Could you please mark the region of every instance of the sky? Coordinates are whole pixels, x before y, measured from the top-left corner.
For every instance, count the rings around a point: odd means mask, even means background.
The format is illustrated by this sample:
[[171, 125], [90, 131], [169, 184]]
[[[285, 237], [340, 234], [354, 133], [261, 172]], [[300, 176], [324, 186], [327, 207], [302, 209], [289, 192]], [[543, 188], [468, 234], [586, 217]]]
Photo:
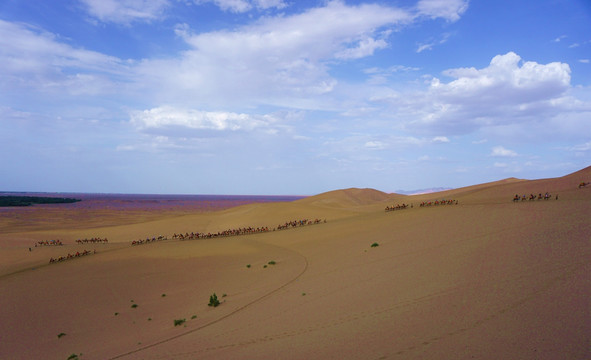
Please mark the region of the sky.
[[563, 176], [591, 165], [591, 3], [587, 0], [400, 0], [396, 1], [228, 0], [0, 0], [0, 191], [190, 194], [308, 195], [352, 187], [369, 188], [390, 192], [438, 187], [455, 188], [513, 177], [533, 179]]

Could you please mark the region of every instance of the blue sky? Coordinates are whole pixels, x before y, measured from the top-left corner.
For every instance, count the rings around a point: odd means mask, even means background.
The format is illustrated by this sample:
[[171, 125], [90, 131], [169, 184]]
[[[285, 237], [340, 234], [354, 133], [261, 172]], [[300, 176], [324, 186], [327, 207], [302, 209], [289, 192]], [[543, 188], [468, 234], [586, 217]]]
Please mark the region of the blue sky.
[[20, 191], [215, 194], [313, 194], [349, 187], [368, 187], [388, 192], [436, 187], [458, 187], [513, 177], [531, 179], [561, 176], [591, 165], [591, 4], [586, 0], [514, 0], [320, 1], [268, 0], [76, 0], [66, 1], [0, 0], [0, 191]]

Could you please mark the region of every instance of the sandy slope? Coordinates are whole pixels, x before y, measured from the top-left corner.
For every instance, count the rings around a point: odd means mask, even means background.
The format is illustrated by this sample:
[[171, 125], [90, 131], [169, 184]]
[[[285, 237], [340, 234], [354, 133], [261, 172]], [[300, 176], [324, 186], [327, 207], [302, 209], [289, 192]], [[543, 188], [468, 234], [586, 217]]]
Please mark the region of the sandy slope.
[[[591, 220], [591, 188], [577, 189], [579, 181], [591, 181], [591, 167], [580, 172], [555, 179], [527, 180], [512, 179], [434, 194], [411, 196], [390, 195], [367, 189], [345, 189], [290, 203], [248, 205], [210, 214], [188, 215], [137, 224], [87, 228], [42, 230], [0, 234], [0, 359], [66, 359], [75, 352], [82, 359], [301, 359], [305, 358], [364, 359], [591, 359]], [[204, 232], [247, 226], [276, 226], [285, 220], [325, 218], [326, 223], [267, 233], [205, 240], [167, 241], [131, 247], [128, 241], [152, 235], [197, 231]], [[560, 197], [556, 200], [512, 203], [513, 194], [549, 192]], [[85, 249], [96, 249], [98, 253], [48, 266], [47, 258]], [[71, 242], [63, 247], [28, 250], [31, 239], [58, 238]], [[109, 236], [111, 244], [72, 245], [74, 239], [90, 236]], [[422, 208], [417, 206], [422, 200], [459, 199], [459, 205]], [[413, 203], [413, 208], [385, 213], [385, 204]], [[206, 306], [211, 294], [216, 291], [223, 303], [216, 308]], [[174, 327], [174, 319], [187, 319], [183, 325]]]

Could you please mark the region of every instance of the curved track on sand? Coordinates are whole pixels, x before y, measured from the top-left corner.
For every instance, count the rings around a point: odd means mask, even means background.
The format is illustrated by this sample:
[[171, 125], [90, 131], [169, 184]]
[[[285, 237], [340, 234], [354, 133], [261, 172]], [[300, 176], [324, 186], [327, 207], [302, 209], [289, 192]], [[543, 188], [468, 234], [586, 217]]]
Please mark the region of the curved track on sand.
[[240, 307], [221, 317], [211, 321], [198, 327], [176, 335], [169, 337], [148, 345], [132, 350], [128, 352], [111, 357], [108, 359], [111, 360], [120, 359], [160, 345], [196, 332], [226, 319], [254, 304], [268, 297], [292, 284], [296, 281], [307, 271], [309, 263], [306, 256], [294, 250], [275, 245], [267, 244], [269, 245], [281, 248], [297, 255], [304, 260], [304, 267], [295, 277], [278, 287], [264, 294]]

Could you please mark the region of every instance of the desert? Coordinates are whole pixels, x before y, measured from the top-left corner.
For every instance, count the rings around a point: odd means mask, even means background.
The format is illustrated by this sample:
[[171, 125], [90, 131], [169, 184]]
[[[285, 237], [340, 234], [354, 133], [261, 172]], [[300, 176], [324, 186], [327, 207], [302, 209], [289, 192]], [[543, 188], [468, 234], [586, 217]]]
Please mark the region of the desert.
[[[284, 202], [255, 203], [204, 211], [192, 209], [134, 209], [114, 214], [107, 209], [63, 210], [68, 208], [36, 206], [18, 213], [2, 210], [0, 222], [0, 359], [508, 359], [591, 359], [591, 184], [591, 166], [577, 172], [554, 178], [530, 180], [512, 178], [434, 193], [415, 195], [390, 194], [371, 189], [344, 189]], [[34, 245], [58, 238], [64, 245]], [[520, 200], [523, 195], [536, 194], [535, 200]], [[213, 293], [219, 301], [219, 306], [210, 306]], [[549, 198], [539, 200], [537, 195], [549, 193]], [[138, 239], [155, 239], [134, 245]], [[75, 241], [94, 238], [108, 241]], [[230, 229], [242, 229], [233, 233], [222, 233]]]

